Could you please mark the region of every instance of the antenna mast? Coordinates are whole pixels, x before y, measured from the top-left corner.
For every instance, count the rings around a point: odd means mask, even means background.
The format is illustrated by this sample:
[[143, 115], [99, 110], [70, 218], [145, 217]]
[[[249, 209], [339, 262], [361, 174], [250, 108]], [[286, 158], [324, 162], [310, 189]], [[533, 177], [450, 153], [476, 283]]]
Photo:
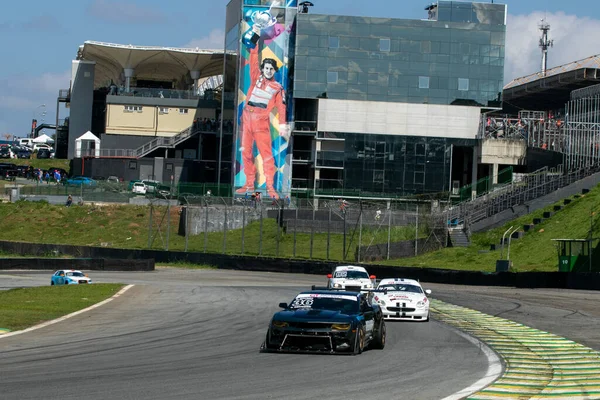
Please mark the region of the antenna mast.
[[548, 40], [548, 33], [550, 29], [550, 25], [543, 19], [542, 19], [539, 26], [539, 30], [542, 31], [542, 35], [539, 41], [539, 46], [542, 51], [542, 59], [541, 68], [542, 76], [546, 76], [547, 67], [547, 63], [548, 49], [553, 46], [553, 40]]

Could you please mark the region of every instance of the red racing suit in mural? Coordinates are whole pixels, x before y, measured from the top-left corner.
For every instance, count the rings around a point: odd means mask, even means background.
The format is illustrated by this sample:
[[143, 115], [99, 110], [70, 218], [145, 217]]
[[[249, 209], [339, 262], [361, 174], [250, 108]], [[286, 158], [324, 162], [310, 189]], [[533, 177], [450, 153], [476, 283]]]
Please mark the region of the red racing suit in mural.
[[250, 193], [254, 191], [256, 175], [256, 167], [253, 155], [254, 142], [262, 158], [264, 172], [266, 179], [266, 186], [269, 197], [278, 199], [279, 196], [274, 187], [274, 177], [276, 170], [272, 149], [271, 127], [270, 116], [274, 108], [278, 110], [280, 126], [286, 124], [285, 93], [282, 85], [273, 79], [269, 79], [264, 76], [259, 66], [258, 45], [250, 50], [249, 60], [251, 85], [247, 94], [242, 116], [241, 154], [246, 182], [244, 186], [237, 190], [237, 193]]

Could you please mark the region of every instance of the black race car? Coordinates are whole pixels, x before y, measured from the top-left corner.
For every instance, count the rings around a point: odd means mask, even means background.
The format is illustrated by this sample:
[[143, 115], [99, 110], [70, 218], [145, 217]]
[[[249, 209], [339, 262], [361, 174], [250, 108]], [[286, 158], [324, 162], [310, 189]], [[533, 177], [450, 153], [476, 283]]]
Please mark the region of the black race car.
[[269, 325], [265, 341], [261, 347], [261, 351], [307, 352], [316, 353], [336, 353], [359, 354], [367, 347], [378, 349], [384, 349], [386, 337], [386, 328], [380, 307], [376, 304], [371, 304], [368, 299], [369, 294], [365, 293], [331, 290], [313, 290], [299, 293], [290, 304], [284, 303], [278, 305], [285, 310], [275, 313]]

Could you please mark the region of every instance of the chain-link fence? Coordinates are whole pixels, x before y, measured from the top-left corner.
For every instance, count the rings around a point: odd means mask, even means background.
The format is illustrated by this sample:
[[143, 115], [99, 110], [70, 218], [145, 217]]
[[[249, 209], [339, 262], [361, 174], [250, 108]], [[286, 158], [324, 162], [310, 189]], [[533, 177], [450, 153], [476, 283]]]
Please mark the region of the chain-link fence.
[[336, 200], [314, 200], [298, 205], [295, 199], [262, 201], [255, 198], [229, 198], [209, 196], [190, 196], [182, 196], [183, 202], [179, 233], [185, 236], [185, 250], [247, 255], [333, 260], [361, 261], [378, 260], [411, 256], [445, 245], [446, 234], [444, 221], [432, 218], [430, 205], [377, 202]]

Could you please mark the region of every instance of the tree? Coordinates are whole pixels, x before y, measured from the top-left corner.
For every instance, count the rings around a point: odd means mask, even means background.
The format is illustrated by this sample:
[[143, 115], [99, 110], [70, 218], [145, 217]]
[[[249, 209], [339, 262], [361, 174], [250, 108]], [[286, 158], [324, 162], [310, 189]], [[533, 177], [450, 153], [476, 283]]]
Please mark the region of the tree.
[[1, 137], [3, 137], [8, 141], [10, 141], [13, 136], [13, 134], [9, 133], [5, 133], [1, 135], [3, 136]]

